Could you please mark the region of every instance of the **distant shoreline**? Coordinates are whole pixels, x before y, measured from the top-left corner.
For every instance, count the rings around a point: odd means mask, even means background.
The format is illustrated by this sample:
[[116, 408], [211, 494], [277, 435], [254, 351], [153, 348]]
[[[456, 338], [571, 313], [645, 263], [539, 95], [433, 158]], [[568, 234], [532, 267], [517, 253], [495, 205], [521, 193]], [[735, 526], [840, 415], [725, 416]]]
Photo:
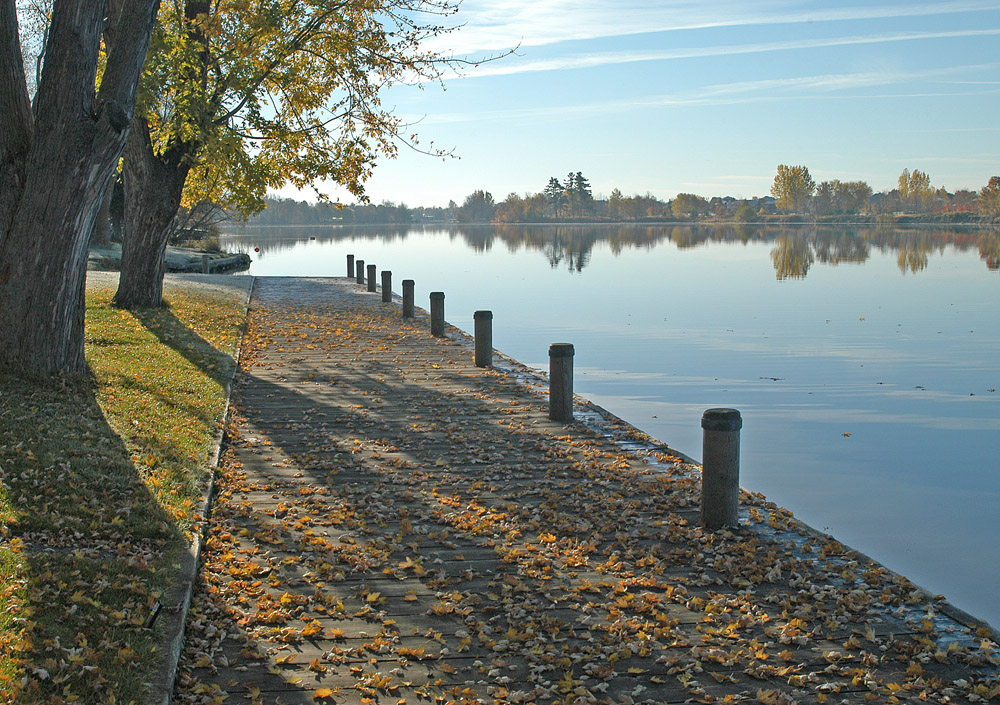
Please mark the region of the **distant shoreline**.
[[988, 222], [970, 213], [949, 213], [945, 214], [902, 214], [891, 216], [838, 216], [768, 215], [749, 221], [710, 218], [689, 220], [683, 219], [606, 220], [602, 219], [572, 219], [504, 222], [492, 221], [420, 220], [397, 223], [293, 223], [271, 224], [241, 223], [231, 221], [219, 224], [223, 234], [246, 229], [315, 228], [356, 228], [393, 226], [403, 228], [426, 226], [444, 226], [448, 227], [471, 226], [617, 226], [638, 225], [709, 226], [859, 226], [899, 228], [941, 226], [991, 230], [1000, 227], [1000, 223]]

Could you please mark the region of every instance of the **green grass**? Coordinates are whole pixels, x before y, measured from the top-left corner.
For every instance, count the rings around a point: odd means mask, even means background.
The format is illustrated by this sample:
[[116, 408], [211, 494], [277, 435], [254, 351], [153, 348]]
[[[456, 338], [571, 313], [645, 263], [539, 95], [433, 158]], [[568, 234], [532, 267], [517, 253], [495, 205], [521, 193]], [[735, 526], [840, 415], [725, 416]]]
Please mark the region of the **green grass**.
[[166, 289], [170, 308], [132, 313], [110, 307], [111, 289], [88, 291], [87, 335], [88, 376], [43, 381], [0, 373], [0, 647], [0, 702], [52, 702], [119, 703], [140, 702], [157, 660], [158, 633], [143, 626], [154, 603], [176, 579], [179, 553], [186, 545], [208, 478], [208, 467], [225, 402], [225, 387], [244, 320], [243, 295]]

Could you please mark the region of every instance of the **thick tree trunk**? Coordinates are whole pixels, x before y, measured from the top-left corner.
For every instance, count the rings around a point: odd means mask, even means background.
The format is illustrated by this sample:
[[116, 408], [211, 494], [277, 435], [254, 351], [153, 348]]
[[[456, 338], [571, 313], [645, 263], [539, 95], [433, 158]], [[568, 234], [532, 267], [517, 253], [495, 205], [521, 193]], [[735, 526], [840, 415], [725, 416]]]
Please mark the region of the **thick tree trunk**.
[[162, 306], [162, 291], [164, 271], [164, 260], [170, 225], [178, 211], [186, 177], [190, 167], [169, 153], [159, 157], [153, 152], [147, 121], [136, 115], [125, 151], [124, 170], [125, 211], [124, 218], [124, 236], [119, 286], [114, 298], [114, 305], [125, 308], [145, 308]]
[[[18, 34], [8, 26], [13, 13], [13, 0], [0, 0], [0, 75], [0, 187], [5, 192], [0, 206], [0, 364], [36, 373], [80, 372], [86, 368], [83, 351], [84, 294], [87, 249], [97, 207], [107, 190], [127, 135], [138, 78], [158, 4], [157, 0], [130, 0], [119, 5], [85, 0], [58, 0], [54, 5], [45, 65], [39, 86], [35, 118], [23, 112], [21, 93], [8, 61]], [[98, 94], [94, 93], [99, 47], [107, 11], [120, 30], [121, 41], [111, 48]]]

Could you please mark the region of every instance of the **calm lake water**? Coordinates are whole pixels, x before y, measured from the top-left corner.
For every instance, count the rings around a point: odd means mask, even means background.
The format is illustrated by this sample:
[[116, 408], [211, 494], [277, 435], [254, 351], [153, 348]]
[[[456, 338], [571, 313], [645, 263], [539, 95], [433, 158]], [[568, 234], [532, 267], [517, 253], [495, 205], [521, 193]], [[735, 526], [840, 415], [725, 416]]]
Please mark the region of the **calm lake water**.
[[875, 558], [973, 614], [1000, 627], [1000, 392], [1000, 238], [995, 231], [922, 229], [907, 231], [878, 229], [633, 226], [483, 226], [452, 229], [253, 229], [225, 238], [230, 249], [249, 252], [255, 275], [344, 276], [348, 252], [391, 272], [397, 293], [402, 279], [415, 279], [417, 304], [427, 308], [429, 291], [445, 291], [447, 321], [471, 332], [475, 309], [494, 311], [494, 347], [528, 364], [545, 370], [550, 342], [575, 343], [575, 390], [685, 454], [701, 458], [701, 413], [711, 407], [735, 407], [743, 413], [741, 484], [792, 510], [799, 518]]

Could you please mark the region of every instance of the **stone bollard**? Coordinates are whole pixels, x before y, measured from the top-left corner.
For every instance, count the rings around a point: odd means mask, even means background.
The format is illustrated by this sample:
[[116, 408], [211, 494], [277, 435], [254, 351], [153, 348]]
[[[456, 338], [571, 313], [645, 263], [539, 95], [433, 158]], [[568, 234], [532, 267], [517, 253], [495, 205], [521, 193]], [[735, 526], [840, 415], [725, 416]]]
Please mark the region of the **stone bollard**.
[[364, 279], [365, 263], [363, 259], [358, 259], [355, 264], [356, 266], [356, 283], [360, 285], [364, 283]]
[[383, 270], [381, 273], [381, 302], [391, 302], [392, 298], [391, 271], [387, 270]]
[[211, 273], [211, 259], [210, 255], [204, 254], [202, 256], [202, 273], [207, 274]]
[[573, 359], [575, 352], [573, 344], [567, 343], [552, 343], [549, 348], [550, 372], [549, 370], [550, 388], [549, 419], [557, 421], [569, 422], [573, 420]]
[[716, 408], [704, 411], [702, 419], [703, 444], [702, 495], [701, 499], [702, 525], [710, 531], [738, 526], [739, 492], [739, 448], [742, 419], [739, 411], [734, 409]]
[[402, 314], [404, 318], [414, 318], [414, 290], [415, 282], [411, 279], [402, 280]]
[[376, 276], [377, 266], [370, 263], [367, 267], [367, 291], [371, 292], [375, 292], [377, 287]]
[[475, 341], [474, 364], [478, 367], [488, 367], [492, 365], [492, 354], [493, 350], [492, 339], [492, 325], [493, 315], [492, 311], [484, 310], [474, 311], [474, 337]]
[[442, 292], [430, 292], [431, 334], [436, 337], [444, 337], [445, 333], [444, 302], [446, 295]]
[[347, 254], [347, 278], [355, 278], [355, 256], [352, 254]]

